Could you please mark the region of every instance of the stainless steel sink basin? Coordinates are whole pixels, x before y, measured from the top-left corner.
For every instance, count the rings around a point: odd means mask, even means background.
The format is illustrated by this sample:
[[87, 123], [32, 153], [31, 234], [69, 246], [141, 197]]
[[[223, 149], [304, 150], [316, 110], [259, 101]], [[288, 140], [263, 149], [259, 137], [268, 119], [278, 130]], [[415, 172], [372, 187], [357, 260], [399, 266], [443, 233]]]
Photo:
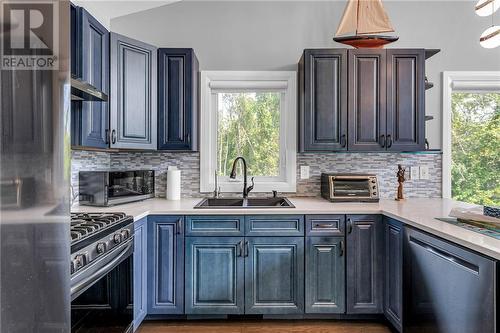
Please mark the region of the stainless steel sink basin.
[[246, 199], [232, 198], [206, 198], [199, 202], [194, 208], [211, 209], [224, 209], [253, 208], [296, 208], [287, 198], [281, 197], [273, 197], [271, 198], [250, 198]]

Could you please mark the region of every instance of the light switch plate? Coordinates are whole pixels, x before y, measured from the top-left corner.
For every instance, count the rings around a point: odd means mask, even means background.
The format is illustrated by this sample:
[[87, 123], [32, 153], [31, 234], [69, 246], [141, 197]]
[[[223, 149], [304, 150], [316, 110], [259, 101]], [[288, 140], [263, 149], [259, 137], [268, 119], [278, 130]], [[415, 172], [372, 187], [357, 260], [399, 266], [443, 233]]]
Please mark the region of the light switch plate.
[[418, 180], [420, 178], [419, 173], [420, 171], [418, 166], [412, 166], [410, 169], [410, 179], [413, 180]]
[[427, 166], [420, 166], [419, 171], [420, 169], [420, 179], [422, 179], [426, 180], [430, 179], [429, 171], [429, 167]]
[[300, 169], [300, 175], [301, 179], [309, 179], [310, 177], [310, 167], [308, 166], [301, 166]]

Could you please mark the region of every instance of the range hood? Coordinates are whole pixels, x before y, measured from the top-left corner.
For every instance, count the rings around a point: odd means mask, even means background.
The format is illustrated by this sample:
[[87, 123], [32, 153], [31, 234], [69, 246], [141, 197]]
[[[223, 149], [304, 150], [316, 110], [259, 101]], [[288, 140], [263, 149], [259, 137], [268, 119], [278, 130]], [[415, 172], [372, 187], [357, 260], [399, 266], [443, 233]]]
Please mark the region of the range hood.
[[108, 102], [108, 96], [97, 88], [87, 82], [83, 81], [72, 75], [71, 80], [71, 101], [95, 101]]

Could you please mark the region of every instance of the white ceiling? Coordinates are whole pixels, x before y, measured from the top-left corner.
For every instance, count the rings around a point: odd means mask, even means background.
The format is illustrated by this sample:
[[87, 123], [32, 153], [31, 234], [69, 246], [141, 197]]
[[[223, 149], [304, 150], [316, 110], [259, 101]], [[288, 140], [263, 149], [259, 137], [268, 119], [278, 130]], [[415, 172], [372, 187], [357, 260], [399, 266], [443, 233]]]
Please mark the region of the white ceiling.
[[111, 19], [122, 16], [158, 7], [181, 1], [182, 0], [160, 0], [146, 1], [128, 0], [124, 1], [112, 0], [72, 0], [72, 2], [79, 6], [83, 7], [101, 23], [108, 29], [110, 29]]

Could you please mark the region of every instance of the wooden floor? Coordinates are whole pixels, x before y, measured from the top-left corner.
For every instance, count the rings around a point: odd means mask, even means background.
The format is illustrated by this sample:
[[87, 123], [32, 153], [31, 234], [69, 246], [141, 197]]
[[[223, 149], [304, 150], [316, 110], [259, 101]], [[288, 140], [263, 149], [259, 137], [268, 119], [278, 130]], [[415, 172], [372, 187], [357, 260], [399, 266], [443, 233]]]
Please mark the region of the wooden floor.
[[138, 333], [391, 333], [390, 329], [382, 323], [366, 322], [311, 320], [296, 320], [292, 321], [278, 320], [258, 320], [254, 321], [188, 321], [168, 322], [154, 321], [144, 322], [140, 327]]

